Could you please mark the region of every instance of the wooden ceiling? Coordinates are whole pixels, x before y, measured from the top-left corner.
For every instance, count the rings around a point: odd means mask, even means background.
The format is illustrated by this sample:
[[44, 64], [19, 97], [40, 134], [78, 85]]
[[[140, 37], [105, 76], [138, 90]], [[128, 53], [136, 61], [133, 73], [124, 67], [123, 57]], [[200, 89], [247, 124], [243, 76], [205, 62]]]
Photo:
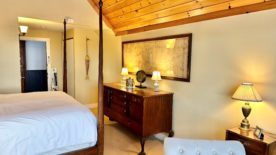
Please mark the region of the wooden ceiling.
[[[103, 0], [103, 10], [104, 20], [107, 25], [113, 30], [116, 35], [123, 35], [140, 32], [162, 28], [201, 21], [218, 18], [235, 15], [247, 13], [269, 9], [276, 8], [276, 0]], [[92, 7], [98, 12], [98, 4], [99, 0], [88, 0]]]

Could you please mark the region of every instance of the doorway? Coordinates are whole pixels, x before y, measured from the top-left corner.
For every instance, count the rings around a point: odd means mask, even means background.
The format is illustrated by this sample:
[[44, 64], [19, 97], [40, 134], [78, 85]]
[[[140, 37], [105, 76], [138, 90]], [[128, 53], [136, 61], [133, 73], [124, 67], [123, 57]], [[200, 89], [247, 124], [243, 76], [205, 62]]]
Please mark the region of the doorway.
[[29, 92], [46, 91], [51, 90], [51, 77], [49, 73], [50, 69], [50, 64], [49, 39], [30, 38], [26, 37], [20, 37], [20, 53], [21, 75], [21, 88], [22, 92]]

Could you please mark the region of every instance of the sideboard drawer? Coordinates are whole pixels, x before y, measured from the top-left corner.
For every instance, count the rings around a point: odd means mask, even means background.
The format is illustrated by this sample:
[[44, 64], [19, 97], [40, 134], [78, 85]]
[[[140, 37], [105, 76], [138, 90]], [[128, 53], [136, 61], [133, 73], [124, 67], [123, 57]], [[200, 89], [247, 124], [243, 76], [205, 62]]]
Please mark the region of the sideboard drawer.
[[120, 123], [124, 126], [130, 129], [137, 134], [141, 134], [142, 132], [142, 124], [139, 123], [130, 119], [122, 114], [115, 111], [113, 111], [110, 113], [110, 117]]

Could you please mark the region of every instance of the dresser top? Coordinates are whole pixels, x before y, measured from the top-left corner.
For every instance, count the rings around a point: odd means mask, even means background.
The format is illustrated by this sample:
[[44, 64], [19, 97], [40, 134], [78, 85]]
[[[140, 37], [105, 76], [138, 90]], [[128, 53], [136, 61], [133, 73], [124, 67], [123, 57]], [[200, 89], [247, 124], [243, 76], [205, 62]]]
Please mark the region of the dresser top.
[[264, 132], [264, 138], [265, 139], [261, 140], [254, 136], [254, 132], [255, 130], [254, 128], [250, 128], [250, 130], [246, 132], [243, 131], [242, 133], [240, 129], [238, 128], [240, 127], [234, 127], [236, 128], [229, 129], [227, 130], [233, 132], [242, 136], [245, 137], [252, 139], [256, 141], [260, 141], [268, 144], [274, 143], [276, 142], [276, 138], [275, 135], [274, 135]]
[[161, 91], [156, 92], [151, 88], [138, 88], [136, 87], [130, 90], [128, 90], [124, 87], [122, 87], [120, 83], [105, 83], [104, 86], [119, 90], [127, 93], [134, 94], [140, 96], [147, 97], [154, 96], [163, 95], [174, 94], [171, 92], [165, 91], [159, 90]]

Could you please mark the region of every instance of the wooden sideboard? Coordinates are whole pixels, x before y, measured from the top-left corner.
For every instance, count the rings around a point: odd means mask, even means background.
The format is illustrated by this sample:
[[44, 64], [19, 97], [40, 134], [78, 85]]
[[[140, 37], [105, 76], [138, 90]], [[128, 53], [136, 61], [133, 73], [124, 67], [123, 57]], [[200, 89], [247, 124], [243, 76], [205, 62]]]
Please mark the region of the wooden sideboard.
[[172, 111], [173, 97], [173, 93], [163, 91], [155, 92], [151, 89], [147, 88], [145, 89], [135, 88], [129, 91], [125, 88], [121, 87], [119, 83], [110, 83], [104, 85], [104, 114], [109, 117], [110, 120], [113, 120], [118, 122], [127, 128], [140, 137], [141, 149], [140, 155], [145, 155], [144, 148], [146, 138], [156, 133], [165, 132], [169, 133], [169, 136], [173, 136], [172, 125]]
[[253, 133], [254, 131], [254, 129], [252, 127], [249, 131], [243, 132], [237, 127], [235, 128], [226, 130], [226, 140], [237, 140], [241, 142], [244, 146], [246, 151], [246, 155], [276, 155], [276, 139], [265, 133], [264, 135], [264, 139], [262, 140], [261, 140], [255, 137]]

